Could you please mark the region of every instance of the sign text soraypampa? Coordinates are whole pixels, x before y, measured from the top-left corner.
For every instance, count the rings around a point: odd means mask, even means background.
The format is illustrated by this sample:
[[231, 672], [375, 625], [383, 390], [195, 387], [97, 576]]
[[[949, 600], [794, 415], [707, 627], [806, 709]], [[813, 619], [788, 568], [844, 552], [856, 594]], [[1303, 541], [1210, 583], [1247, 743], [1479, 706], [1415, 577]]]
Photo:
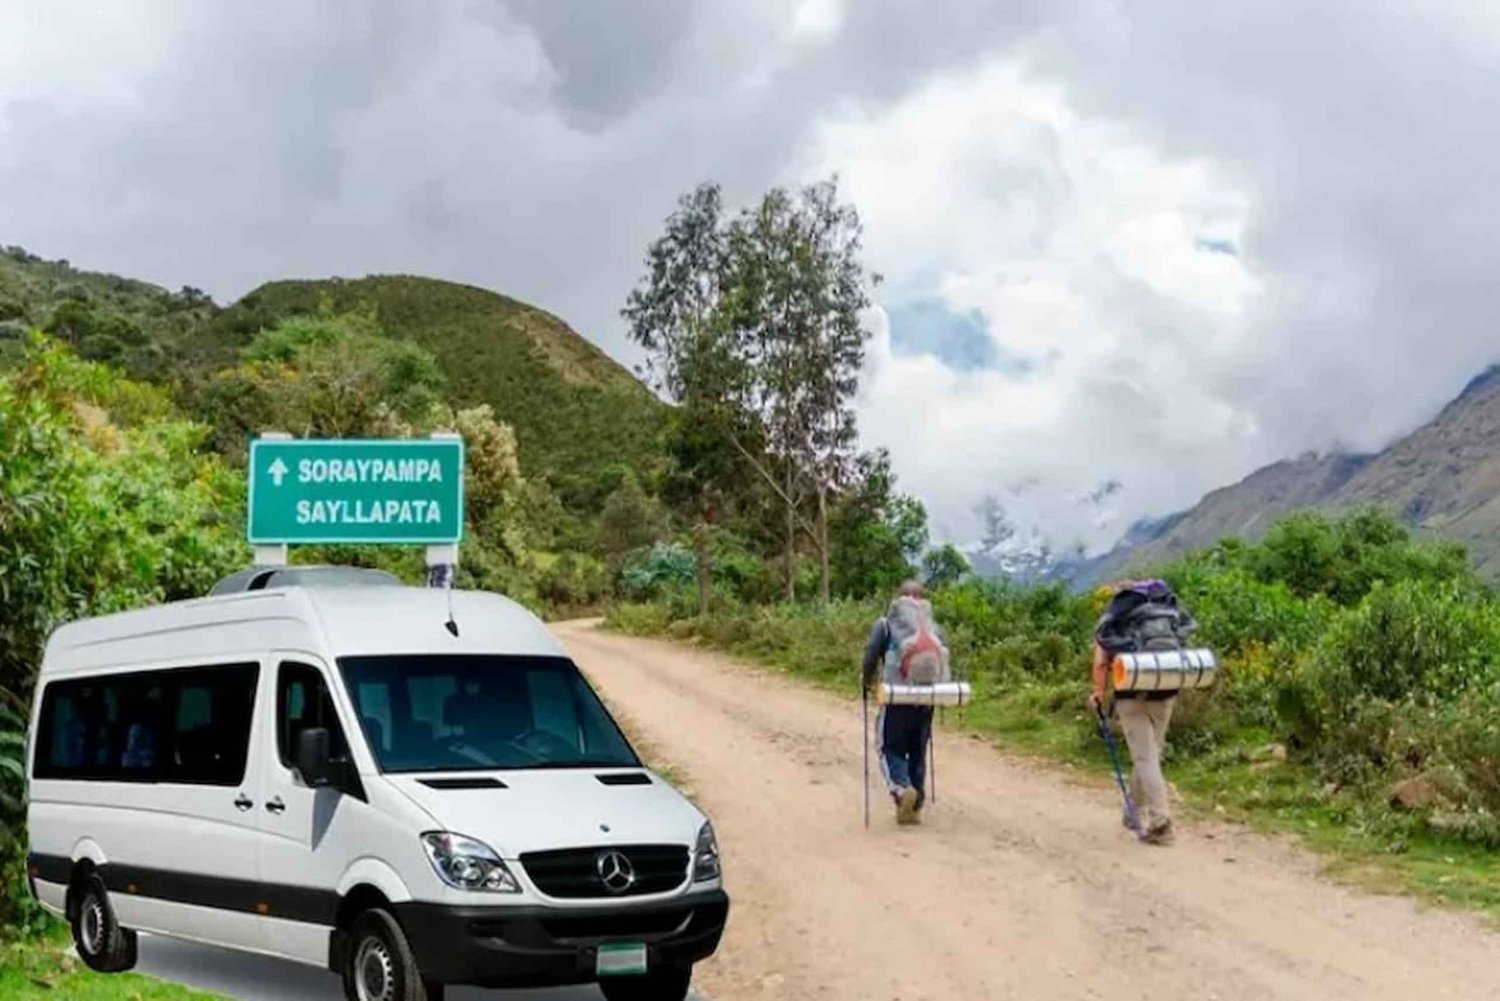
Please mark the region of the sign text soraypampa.
[[248, 536], [252, 544], [307, 543], [361, 543], [446, 544], [460, 541], [463, 522], [463, 443], [457, 438], [397, 440], [296, 440], [262, 439], [251, 442]]

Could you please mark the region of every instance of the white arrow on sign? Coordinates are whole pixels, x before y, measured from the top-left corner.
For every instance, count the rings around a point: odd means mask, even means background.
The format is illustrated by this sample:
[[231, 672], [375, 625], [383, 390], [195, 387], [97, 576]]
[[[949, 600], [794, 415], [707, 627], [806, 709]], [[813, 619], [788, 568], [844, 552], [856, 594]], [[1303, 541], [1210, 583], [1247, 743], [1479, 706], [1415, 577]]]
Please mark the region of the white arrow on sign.
[[279, 487], [282, 483], [284, 477], [289, 470], [282, 460], [279, 456], [271, 465], [268, 470], [275, 486]]

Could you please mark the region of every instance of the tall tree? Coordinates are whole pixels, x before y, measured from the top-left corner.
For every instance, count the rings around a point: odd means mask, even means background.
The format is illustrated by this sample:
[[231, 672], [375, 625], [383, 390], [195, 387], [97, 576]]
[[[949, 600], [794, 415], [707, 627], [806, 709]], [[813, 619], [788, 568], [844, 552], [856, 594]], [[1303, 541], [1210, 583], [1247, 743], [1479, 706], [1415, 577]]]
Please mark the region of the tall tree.
[[[854, 467], [856, 437], [852, 405], [867, 336], [859, 321], [870, 277], [859, 262], [861, 227], [853, 207], [839, 204], [836, 178], [790, 193], [778, 187], [726, 225], [719, 188], [708, 182], [681, 199], [662, 236], [647, 249], [646, 272], [623, 309], [634, 339], [648, 351], [648, 372], [659, 389], [677, 402], [688, 423], [678, 425], [676, 457], [687, 482], [697, 484], [701, 601], [707, 602], [707, 532], [716, 493], [730, 488], [737, 472], [751, 471], [771, 488], [781, 505], [784, 586], [787, 599], [794, 599], [797, 541], [805, 533], [821, 558], [821, 598], [830, 597], [829, 507], [832, 496], [847, 483]], [[726, 464], [705, 443], [714, 438], [732, 447], [738, 459]], [[810, 498], [817, 506], [812, 522], [803, 513]]]
[[[866, 272], [859, 260], [862, 228], [855, 208], [839, 203], [836, 177], [801, 189], [795, 197], [779, 187], [768, 193], [758, 206], [741, 214], [731, 228], [728, 242], [727, 305], [740, 341], [751, 356], [755, 380], [747, 399], [765, 428], [767, 447], [778, 469], [773, 483], [784, 507], [784, 568], [787, 598], [795, 598], [795, 549], [799, 527], [810, 536], [820, 559], [820, 596], [825, 603], [830, 595], [829, 505], [831, 496], [847, 483], [855, 462], [856, 430], [852, 405], [868, 334], [860, 324], [860, 312], [870, 304], [866, 286], [880, 279]], [[815, 501], [815, 522], [810, 525], [798, 513], [808, 495]]]
[[749, 360], [725, 319], [726, 230], [722, 220], [722, 197], [717, 185], [706, 182], [684, 197], [666, 221], [665, 233], [647, 248], [646, 274], [630, 294], [622, 314], [629, 324], [631, 337], [648, 352], [647, 374], [656, 388], [680, 406], [668, 442], [673, 467], [668, 480], [668, 495], [690, 511], [696, 552], [700, 613], [707, 614], [711, 592], [712, 566], [711, 534], [723, 494], [729, 489], [735, 466], [724, 455], [726, 443], [749, 456], [744, 439], [750, 436], [743, 399], [749, 380]]
[[804, 189], [801, 200], [808, 241], [802, 284], [810, 315], [809, 336], [800, 366], [808, 377], [800, 459], [817, 501], [818, 546], [820, 557], [820, 599], [826, 604], [830, 597], [829, 497], [846, 486], [855, 467], [857, 435], [853, 403], [869, 334], [860, 321], [860, 314], [870, 303], [866, 283], [876, 284], [880, 277], [867, 274], [859, 259], [863, 229], [854, 206], [839, 204], [836, 177]]

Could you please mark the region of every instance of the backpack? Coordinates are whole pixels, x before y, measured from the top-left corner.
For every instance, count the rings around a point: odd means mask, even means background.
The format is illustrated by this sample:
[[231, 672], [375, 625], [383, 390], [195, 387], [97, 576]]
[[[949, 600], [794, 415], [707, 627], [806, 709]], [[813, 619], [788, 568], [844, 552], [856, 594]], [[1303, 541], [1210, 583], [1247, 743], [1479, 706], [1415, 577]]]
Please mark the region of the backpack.
[[1176, 595], [1166, 583], [1160, 580], [1146, 580], [1127, 583], [1116, 591], [1096, 630], [1096, 638], [1111, 656], [1122, 653], [1184, 649], [1188, 637], [1197, 627], [1189, 613], [1179, 605]]
[[929, 685], [950, 680], [948, 651], [935, 632], [930, 602], [903, 595], [892, 601], [886, 616], [890, 647], [895, 660], [900, 683]]

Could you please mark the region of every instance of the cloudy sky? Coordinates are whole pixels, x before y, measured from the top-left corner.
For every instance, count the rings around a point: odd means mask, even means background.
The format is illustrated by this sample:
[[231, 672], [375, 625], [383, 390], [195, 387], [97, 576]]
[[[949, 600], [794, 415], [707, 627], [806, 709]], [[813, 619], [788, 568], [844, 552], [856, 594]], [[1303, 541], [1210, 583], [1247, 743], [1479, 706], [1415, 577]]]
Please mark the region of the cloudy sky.
[[1057, 545], [1106, 546], [1133, 518], [1172, 511], [1265, 462], [1310, 449], [1377, 447], [1427, 417], [1500, 352], [1499, 246], [1500, 6], [1473, 2], [1109, 0], [487, 0], [205, 3], [12, 0], [0, 6], [0, 242], [174, 287], [192, 284], [227, 302], [269, 278], [399, 271], [470, 281], [542, 304], [632, 365], [617, 312], [674, 198], [704, 178], [720, 180], [731, 203], [837, 171], [866, 222], [868, 263], [883, 275], [861, 408], [866, 443], [889, 446], [905, 486], [926, 500], [939, 538], [972, 539], [978, 499], [997, 494], [1023, 529], [1034, 525]]

